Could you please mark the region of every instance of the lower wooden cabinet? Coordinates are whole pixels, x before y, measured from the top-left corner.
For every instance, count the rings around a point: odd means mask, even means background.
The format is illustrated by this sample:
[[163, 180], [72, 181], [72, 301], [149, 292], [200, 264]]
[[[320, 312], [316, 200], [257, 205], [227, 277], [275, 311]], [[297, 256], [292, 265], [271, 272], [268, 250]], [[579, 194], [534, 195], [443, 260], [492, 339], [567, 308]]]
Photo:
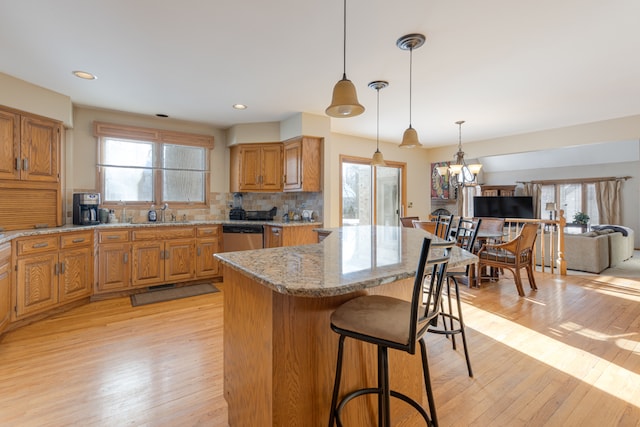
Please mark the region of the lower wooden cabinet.
[[18, 319], [53, 308], [61, 304], [90, 296], [92, 289], [93, 265], [92, 257], [93, 243], [93, 231], [87, 231], [51, 236], [43, 236], [18, 239], [14, 242], [16, 257], [16, 276], [15, 307], [14, 318]]
[[212, 278], [221, 275], [219, 261], [212, 255], [223, 251], [222, 241], [221, 226], [215, 225], [213, 226], [198, 226], [196, 232], [196, 278]]
[[125, 229], [98, 231], [98, 250], [97, 263], [98, 275], [96, 289], [96, 293], [126, 290], [131, 287], [131, 247], [129, 235], [129, 231]]
[[0, 246], [0, 333], [6, 328], [10, 321], [11, 309], [11, 243], [6, 243], [1, 245]]
[[293, 246], [317, 243], [317, 235], [313, 230], [319, 226], [317, 225], [297, 225], [286, 226], [266, 225], [264, 227], [265, 239], [265, 247], [269, 248], [287, 246]]
[[132, 232], [132, 287], [146, 286], [187, 281], [195, 278], [195, 232], [193, 227], [136, 230]]

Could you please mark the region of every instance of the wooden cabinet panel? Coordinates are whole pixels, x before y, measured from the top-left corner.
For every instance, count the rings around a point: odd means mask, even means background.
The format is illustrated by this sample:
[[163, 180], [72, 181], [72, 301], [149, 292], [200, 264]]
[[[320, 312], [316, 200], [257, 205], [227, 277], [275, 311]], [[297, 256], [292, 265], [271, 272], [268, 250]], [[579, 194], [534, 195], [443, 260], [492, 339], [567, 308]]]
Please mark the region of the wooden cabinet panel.
[[222, 241], [221, 226], [202, 226], [197, 228], [196, 253], [196, 278], [206, 278], [220, 276], [221, 274], [219, 262], [213, 255], [222, 251]]
[[283, 228], [279, 226], [275, 226], [265, 225], [264, 230], [265, 248], [269, 248], [282, 247], [283, 245]]
[[60, 161], [59, 156], [61, 127], [59, 123], [52, 121], [23, 116], [21, 119], [21, 179], [44, 182], [57, 182], [59, 179], [59, 169]]
[[106, 243], [110, 243], [129, 242], [129, 230], [110, 230], [108, 231], [99, 231], [98, 236], [98, 240], [100, 244]]
[[20, 172], [15, 163], [20, 161], [20, 116], [14, 113], [0, 110], [0, 179], [7, 179], [16, 180], [20, 178]]
[[242, 144], [231, 147], [231, 153], [230, 157], [231, 163], [230, 191], [235, 192], [241, 191], [258, 192], [265, 191], [276, 192], [282, 190], [282, 144], [278, 143], [269, 143], [267, 144]]
[[[105, 292], [128, 289], [131, 285], [131, 279], [130, 281], [132, 267], [130, 262], [131, 254], [131, 244], [127, 243], [114, 243], [110, 244], [100, 244], [98, 251], [98, 275], [97, 292]], [[108, 238], [109, 235], [100, 237]]]
[[283, 168], [284, 178], [283, 191], [300, 191], [317, 192], [321, 191], [322, 185], [322, 138], [304, 136], [291, 139], [283, 143], [284, 157]]
[[17, 263], [16, 310], [16, 317], [19, 318], [34, 313], [55, 307], [58, 302], [58, 282], [57, 278], [58, 266], [58, 255], [55, 251], [49, 253], [18, 258]]
[[60, 272], [59, 277], [59, 302], [62, 303], [86, 297], [91, 295], [92, 287], [93, 268], [92, 251], [90, 247], [84, 247], [84, 248], [62, 251], [59, 257]]
[[7, 243], [0, 245], [0, 333], [6, 328], [10, 321], [11, 307], [11, 244]]
[[59, 237], [54, 235], [50, 236], [41, 236], [21, 239], [16, 242], [17, 252], [18, 256], [35, 254], [38, 253], [47, 252], [58, 249], [58, 241]]
[[165, 267], [165, 271], [164, 280], [167, 282], [188, 280], [195, 277], [195, 241], [192, 239], [188, 240], [169, 240], [165, 242], [165, 257], [164, 261]]
[[164, 241], [149, 241], [147, 242], [132, 243], [132, 285], [136, 287], [143, 286], [156, 285], [162, 283], [164, 278]]

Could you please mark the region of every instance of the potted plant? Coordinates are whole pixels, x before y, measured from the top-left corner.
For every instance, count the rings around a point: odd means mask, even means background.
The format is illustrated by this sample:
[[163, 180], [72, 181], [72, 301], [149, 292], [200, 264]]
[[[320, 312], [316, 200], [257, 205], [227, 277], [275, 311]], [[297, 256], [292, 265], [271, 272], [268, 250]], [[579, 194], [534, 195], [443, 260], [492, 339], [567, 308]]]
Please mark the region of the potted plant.
[[578, 224], [587, 225], [589, 221], [590, 218], [586, 213], [582, 212], [576, 212], [576, 213], [573, 218], [574, 219], [574, 223]]

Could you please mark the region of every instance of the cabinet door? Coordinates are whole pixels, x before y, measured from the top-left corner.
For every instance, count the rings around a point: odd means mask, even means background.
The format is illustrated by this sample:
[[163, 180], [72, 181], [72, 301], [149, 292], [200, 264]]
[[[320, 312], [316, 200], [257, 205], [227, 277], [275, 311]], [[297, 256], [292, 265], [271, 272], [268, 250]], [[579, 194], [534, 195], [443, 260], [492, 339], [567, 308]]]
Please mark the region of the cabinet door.
[[284, 169], [284, 179], [283, 190], [286, 191], [300, 190], [302, 187], [302, 175], [301, 171], [302, 155], [302, 141], [300, 140], [299, 140], [284, 144], [284, 163], [283, 161]]
[[130, 287], [131, 267], [130, 260], [131, 244], [101, 244], [99, 248], [98, 257], [98, 282], [97, 287], [98, 291], [109, 291], [124, 290]]
[[261, 175], [261, 147], [259, 146], [251, 147], [253, 146], [243, 146], [240, 150], [240, 164], [239, 168], [240, 178], [240, 191], [258, 190], [262, 187], [260, 185]]
[[0, 333], [4, 330], [10, 321], [11, 305], [11, 296], [10, 287], [11, 281], [10, 270], [11, 244], [6, 244], [3, 246], [0, 245]]
[[21, 179], [26, 180], [46, 182], [58, 182], [59, 178], [59, 169], [60, 125], [55, 122], [28, 117], [23, 116], [21, 126]]
[[8, 112], [0, 111], [0, 179], [12, 179], [16, 180], [20, 178], [20, 174], [19, 170], [16, 166], [16, 162], [20, 162], [20, 119], [19, 115]]
[[182, 239], [180, 240], [170, 240], [165, 242], [165, 257], [164, 261], [165, 267], [165, 281], [170, 282], [176, 280], [187, 280], [195, 277], [195, 241], [192, 239]]
[[59, 302], [62, 303], [86, 297], [91, 295], [93, 271], [92, 266], [92, 252], [90, 247], [87, 247], [78, 249], [65, 251], [61, 252], [59, 258]]
[[216, 253], [222, 252], [221, 243], [218, 238], [212, 238], [208, 239], [198, 239], [196, 243], [196, 278], [214, 277], [220, 275], [219, 262], [213, 255]]
[[132, 285], [136, 287], [161, 284], [164, 280], [164, 243], [161, 241], [147, 241], [132, 244], [132, 255], [133, 259], [132, 266]]
[[20, 258], [17, 261], [16, 312], [17, 318], [54, 307], [58, 301], [58, 255], [57, 252]]
[[263, 146], [262, 151], [262, 160], [261, 185], [261, 189], [265, 191], [282, 191], [282, 146], [279, 144], [275, 144], [270, 146]]
[[283, 228], [276, 226], [264, 226], [265, 238], [265, 248], [272, 248], [279, 247], [283, 246]]

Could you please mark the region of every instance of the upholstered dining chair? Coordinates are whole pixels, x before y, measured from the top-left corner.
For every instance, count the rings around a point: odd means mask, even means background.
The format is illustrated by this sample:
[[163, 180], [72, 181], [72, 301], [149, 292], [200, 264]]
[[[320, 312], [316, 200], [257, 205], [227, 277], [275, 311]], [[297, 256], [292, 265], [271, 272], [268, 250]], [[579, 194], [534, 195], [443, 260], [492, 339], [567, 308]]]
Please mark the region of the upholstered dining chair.
[[532, 223], [525, 223], [515, 238], [505, 243], [493, 244], [485, 243], [477, 253], [479, 259], [478, 270], [480, 272], [486, 267], [492, 267], [500, 269], [508, 269], [513, 273], [516, 286], [519, 295], [524, 296], [520, 270], [524, 268], [526, 271], [531, 289], [537, 290], [535, 279], [533, 272], [533, 258], [534, 246], [537, 235], [538, 224]]
[[416, 228], [421, 229], [435, 235], [436, 229], [436, 225], [437, 225], [435, 221], [425, 221], [413, 220], [412, 223], [413, 227]]
[[400, 220], [402, 226], [405, 227], [409, 227], [409, 228], [413, 227], [413, 221], [415, 220], [419, 220], [419, 217], [417, 216], [410, 216], [408, 217], [401, 217]]

